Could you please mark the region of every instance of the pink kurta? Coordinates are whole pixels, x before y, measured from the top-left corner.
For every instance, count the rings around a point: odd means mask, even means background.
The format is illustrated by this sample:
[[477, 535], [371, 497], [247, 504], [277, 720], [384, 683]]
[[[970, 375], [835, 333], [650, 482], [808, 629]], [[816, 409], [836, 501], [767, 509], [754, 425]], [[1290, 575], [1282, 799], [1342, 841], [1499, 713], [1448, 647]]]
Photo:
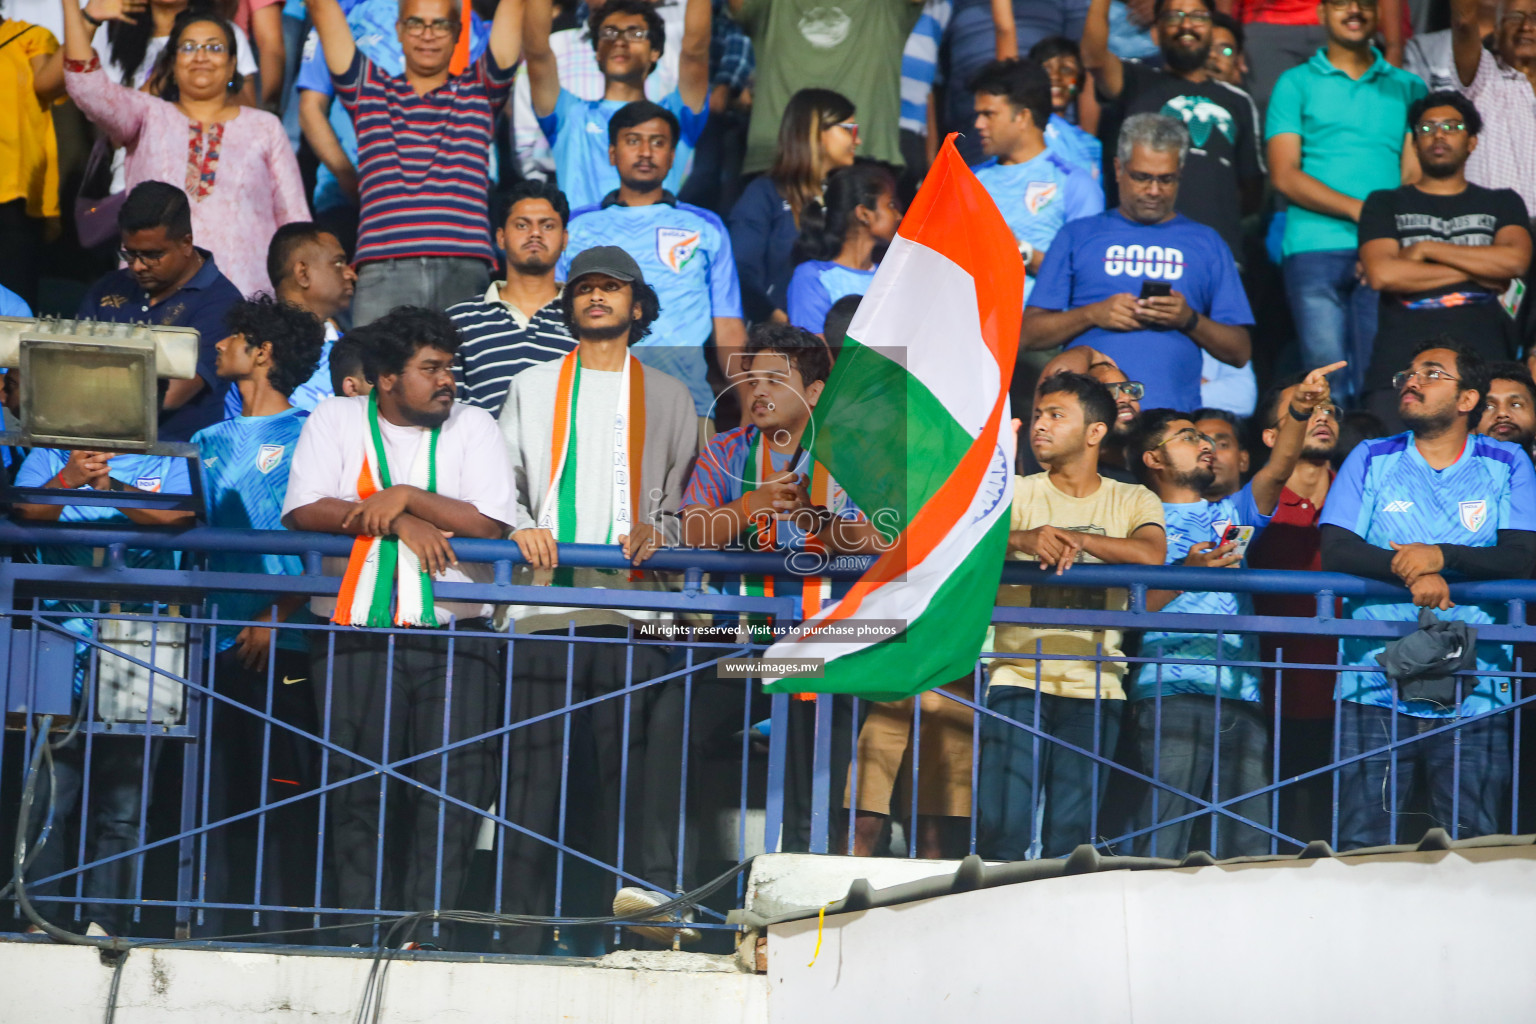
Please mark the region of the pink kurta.
[[183, 187], [190, 199], [195, 244], [211, 251], [221, 272], [246, 296], [272, 290], [266, 271], [267, 247], [277, 228], [285, 223], [310, 220], [298, 165], [280, 121], [269, 113], [245, 107], [230, 121], [205, 126], [191, 121], [173, 104], [152, 95], [114, 84], [98, 66], [86, 72], [66, 71], [67, 92], [82, 111], [106, 132], [113, 144], [127, 147], [125, 167], [127, 189], [151, 179]]

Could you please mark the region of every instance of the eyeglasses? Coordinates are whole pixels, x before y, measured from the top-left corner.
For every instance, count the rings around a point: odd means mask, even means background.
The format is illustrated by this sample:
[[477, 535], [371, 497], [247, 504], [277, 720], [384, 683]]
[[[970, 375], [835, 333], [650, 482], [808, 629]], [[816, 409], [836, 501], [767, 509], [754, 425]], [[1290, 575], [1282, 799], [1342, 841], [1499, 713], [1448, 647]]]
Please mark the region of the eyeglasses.
[[1186, 427], [1172, 434], [1153, 448], [1159, 448], [1175, 441], [1197, 445], [1202, 443], [1210, 445], [1214, 449], [1217, 445], [1213, 437], [1198, 431], [1192, 427]]
[[1501, 24], [1514, 29], [1518, 29], [1528, 22], [1536, 22], [1536, 12], [1521, 12], [1517, 11], [1506, 13], [1501, 20]]
[[645, 26], [636, 25], [625, 28], [620, 28], [616, 26], [603, 26], [597, 34], [600, 41], [613, 42], [623, 38], [630, 42], [638, 43], [647, 40], [649, 35], [649, 29]]
[[410, 17], [398, 22], [407, 35], [419, 37], [447, 35], [458, 32], [459, 22], [453, 19], [441, 18], [428, 21], [418, 17]]
[[1459, 379], [1442, 370], [1436, 369], [1415, 370], [1400, 371], [1392, 377], [1391, 382], [1394, 390], [1401, 391], [1416, 378], [1421, 378], [1427, 382], [1436, 382], [1441, 381], [1458, 382]]
[[165, 250], [153, 251], [144, 251], [120, 248], [118, 254], [125, 264], [130, 267], [136, 262], [140, 262], [147, 266], [154, 266], [161, 262], [167, 254]]
[[845, 121], [830, 126], [830, 128], [842, 128], [850, 134], [853, 143], [857, 145], [859, 141], [859, 133], [860, 127], [858, 123], [854, 121]]
[[1328, 6], [1336, 10], [1347, 10], [1352, 4], [1358, 6], [1361, 11], [1375, 11], [1378, 7], [1378, 0], [1325, 0]]
[[1198, 10], [1196, 11], [1165, 11], [1160, 17], [1162, 24], [1171, 28], [1176, 27], [1187, 21], [1194, 24], [1203, 24], [1208, 25], [1213, 21], [1210, 11]]
[[1414, 131], [1426, 137], [1436, 134], [1457, 135], [1465, 131], [1467, 126], [1463, 121], [1427, 121], [1418, 123], [1414, 127]]
[[1143, 383], [1126, 381], [1106, 385], [1112, 393], [1130, 398], [1138, 401], [1144, 396], [1145, 388]]
[[1222, 46], [1213, 48], [1213, 54], [1224, 58], [1233, 58], [1236, 54], [1236, 50], [1234, 46]]
[[222, 56], [226, 51], [226, 44], [220, 41], [211, 41], [200, 43], [188, 40], [180, 43], [177, 48], [177, 53], [182, 56], [190, 56], [202, 52], [214, 57]]
[[1139, 185], [1147, 185], [1154, 182], [1165, 187], [1175, 185], [1179, 180], [1179, 173], [1153, 174], [1132, 170], [1126, 172], [1131, 181]]

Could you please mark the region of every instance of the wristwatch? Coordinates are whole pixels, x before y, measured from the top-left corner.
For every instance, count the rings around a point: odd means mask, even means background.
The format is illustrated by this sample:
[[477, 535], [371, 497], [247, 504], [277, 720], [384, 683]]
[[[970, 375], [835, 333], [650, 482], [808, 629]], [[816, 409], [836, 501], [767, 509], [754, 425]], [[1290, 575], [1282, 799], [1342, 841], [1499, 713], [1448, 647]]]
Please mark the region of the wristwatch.
[[1026, 267], [1031, 263], [1035, 252], [1033, 245], [1029, 242], [1021, 240], [1018, 243], [1019, 251]]
[[1197, 311], [1191, 309], [1191, 316], [1180, 328], [1181, 333], [1188, 334], [1197, 327], [1200, 315]]
[[127, 489], [126, 485], [120, 480], [109, 476], [109, 481], [108, 488], [110, 491], [121, 492]]

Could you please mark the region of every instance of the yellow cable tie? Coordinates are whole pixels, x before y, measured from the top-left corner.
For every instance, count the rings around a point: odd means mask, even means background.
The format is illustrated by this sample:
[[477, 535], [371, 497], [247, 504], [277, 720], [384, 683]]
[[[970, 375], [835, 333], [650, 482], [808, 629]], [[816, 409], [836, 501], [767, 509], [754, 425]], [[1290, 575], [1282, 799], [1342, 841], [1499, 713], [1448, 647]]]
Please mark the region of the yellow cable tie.
[[818, 927], [816, 944], [811, 961], [807, 965], [808, 968], [813, 967], [819, 957], [820, 950], [822, 945], [823, 933], [826, 908], [837, 900], [832, 900], [822, 905], [818, 913]]

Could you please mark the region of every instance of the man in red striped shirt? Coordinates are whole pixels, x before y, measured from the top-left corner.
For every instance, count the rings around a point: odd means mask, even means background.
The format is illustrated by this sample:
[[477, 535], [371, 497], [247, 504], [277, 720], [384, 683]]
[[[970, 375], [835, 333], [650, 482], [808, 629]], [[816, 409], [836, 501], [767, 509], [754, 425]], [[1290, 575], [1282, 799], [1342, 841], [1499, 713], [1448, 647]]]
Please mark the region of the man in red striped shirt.
[[405, 73], [392, 76], [357, 49], [346, 16], [337, 0], [306, 0], [338, 95], [357, 127], [361, 213], [357, 249], [358, 280], [353, 305], [354, 325], [365, 325], [399, 304], [441, 308], [486, 291], [497, 258], [490, 235], [487, 201], [495, 120], [509, 95], [521, 46], [522, 0], [499, 0], [487, 49], [475, 63], [455, 74], [453, 64], [463, 16], [461, 0], [401, 0], [396, 28], [404, 55]]

